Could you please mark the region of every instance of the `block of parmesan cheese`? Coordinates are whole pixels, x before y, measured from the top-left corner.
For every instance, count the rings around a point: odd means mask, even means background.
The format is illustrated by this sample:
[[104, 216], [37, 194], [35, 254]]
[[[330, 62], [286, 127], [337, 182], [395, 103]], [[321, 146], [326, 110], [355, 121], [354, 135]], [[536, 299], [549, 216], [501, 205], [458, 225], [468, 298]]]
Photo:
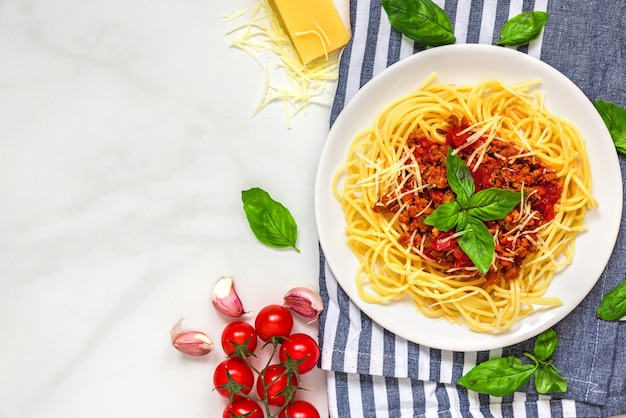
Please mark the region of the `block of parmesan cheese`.
[[351, 35], [345, 26], [332, 0], [269, 0], [291, 42], [295, 48], [302, 63], [306, 65], [323, 57], [325, 58], [331, 53], [343, 47], [349, 40]]

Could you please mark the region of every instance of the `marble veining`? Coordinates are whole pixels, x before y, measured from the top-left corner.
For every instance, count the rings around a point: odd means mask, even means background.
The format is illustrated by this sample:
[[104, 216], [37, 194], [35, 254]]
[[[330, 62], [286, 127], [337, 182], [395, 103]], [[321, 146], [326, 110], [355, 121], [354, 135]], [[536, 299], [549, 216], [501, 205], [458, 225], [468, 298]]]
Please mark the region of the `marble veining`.
[[[251, 4], [252, 0], [222, 2], [157, 0], [153, 1], [2, 0], [0, 8], [0, 294], [0, 418], [69, 417], [215, 417], [226, 402], [211, 390], [212, 368], [223, 358], [219, 348], [204, 358], [186, 358], [169, 346], [169, 328], [182, 316], [186, 325], [206, 331], [216, 342], [226, 321], [210, 307], [210, 293], [215, 280], [223, 275], [233, 275], [246, 308], [253, 310], [282, 300], [283, 293], [295, 284], [317, 287], [318, 251], [313, 209], [313, 183], [318, 157], [328, 130], [328, 107], [314, 106], [295, 117], [289, 130], [280, 106], [270, 106], [251, 119], [262, 88], [263, 68], [246, 54], [229, 46], [220, 16]], [[298, 252], [264, 248], [250, 232], [241, 205], [241, 190], [261, 186], [290, 209], [299, 225]], [[311, 391], [303, 396], [322, 408], [326, 408], [325, 373], [317, 370], [302, 383]], [[315, 334], [316, 328], [297, 320], [297, 328]]]

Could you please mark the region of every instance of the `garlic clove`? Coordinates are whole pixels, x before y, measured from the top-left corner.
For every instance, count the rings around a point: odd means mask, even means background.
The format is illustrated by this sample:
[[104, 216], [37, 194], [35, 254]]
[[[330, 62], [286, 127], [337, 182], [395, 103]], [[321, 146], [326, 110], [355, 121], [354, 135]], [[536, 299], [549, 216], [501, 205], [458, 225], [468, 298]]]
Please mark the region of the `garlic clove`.
[[230, 277], [221, 277], [216, 283], [213, 289], [212, 296], [212, 303], [219, 312], [231, 317], [239, 317], [246, 313], [244, 309], [241, 301], [235, 289], [233, 279]]
[[214, 344], [210, 338], [203, 332], [184, 329], [182, 326], [182, 317], [172, 328], [170, 332], [171, 341], [174, 348], [185, 354], [193, 356], [202, 356], [207, 354], [213, 350]]
[[286, 293], [284, 297], [284, 306], [292, 310], [303, 317], [311, 319], [308, 323], [311, 323], [316, 321], [323, 310], [323, 303], [321, 297], [318, 293], [307, 287], [302, 286], [293, 288]]

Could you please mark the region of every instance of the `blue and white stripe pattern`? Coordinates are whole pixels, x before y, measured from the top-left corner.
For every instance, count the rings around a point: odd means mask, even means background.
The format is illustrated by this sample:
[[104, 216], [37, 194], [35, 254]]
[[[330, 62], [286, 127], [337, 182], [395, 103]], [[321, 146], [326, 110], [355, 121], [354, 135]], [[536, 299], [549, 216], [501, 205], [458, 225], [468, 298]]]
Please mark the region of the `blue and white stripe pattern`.
[[[464, 353], [436, 350], [409, 342], [380, 327], [358, 309], [349, 299], [338, 284], [321, 255], [320, 262], [320, 289], [326, 308], [320, 319], [321, 366], [329, 371], [328, 387], [330, 416], [338, 418], [365, 417], [603, 417], [626, 413], [626, 324], [601, 322], [595, 319], [595, 309], [603, 294], [622, 280], [626, 274], [626, 234], [622, 225], [614, 253], [596, 287], [579, 307], [556, 327], [561, 342], [553, 359], [569, 382], [567, 394], [551, 397], [537, 394], [531, 384], [526, 386], [518, 393], [504, 398], [480, 395], [455, 385], [457, 379], [478, 363], [492, 357], [507, 355], [520, 356], [523, 351], [532, 351], [533, 340], [499, 350]], [[626, 107], [626, 3], [622, 0], [608, 0], [601, 2], [580, 2], [576, 0], [436, 0], [453, 22], [458, 43], [496, 43], [502, 23], [522, 11], [536, 10], [549, 11], [550, 19], [541, 38], [520, 50], [547, 62], [572, 79], [592, 100], [597, 97]], [[342, 55], [339, 80], [331, 117], [331, 123], [360, 87], [391, 64], [424, 48], [407, 39], [391, 28], [379, 0], [351, 0], [350, 10], [353, 38]]]

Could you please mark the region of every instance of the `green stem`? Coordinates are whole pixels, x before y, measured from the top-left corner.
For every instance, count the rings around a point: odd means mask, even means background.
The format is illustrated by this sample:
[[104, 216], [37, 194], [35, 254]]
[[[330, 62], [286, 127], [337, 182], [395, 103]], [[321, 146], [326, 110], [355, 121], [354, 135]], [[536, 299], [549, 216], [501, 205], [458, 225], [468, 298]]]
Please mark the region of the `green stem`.
[[259, 371], [252, 363], [247, 356], [242, 356], [242, 360], [251, 368], [261, 381], [263, 388], [263, 397], [257, 396], [253, 396], [249, 394], [242, 394], [244, 398], [252, 400], [263, 404], [267, 418], [274, 418], [278, 416], [282, 407], [278, 411], [276, 415], [272, 415], [269, 403], [267, 402], [269, 385], [265, 383], [265, 379], [264, 378], [265, 372], [270, 365], [278, 350], [279, 341], [273, 337], [270, 341], [273, 346], [272, 352], [263, 368]]

